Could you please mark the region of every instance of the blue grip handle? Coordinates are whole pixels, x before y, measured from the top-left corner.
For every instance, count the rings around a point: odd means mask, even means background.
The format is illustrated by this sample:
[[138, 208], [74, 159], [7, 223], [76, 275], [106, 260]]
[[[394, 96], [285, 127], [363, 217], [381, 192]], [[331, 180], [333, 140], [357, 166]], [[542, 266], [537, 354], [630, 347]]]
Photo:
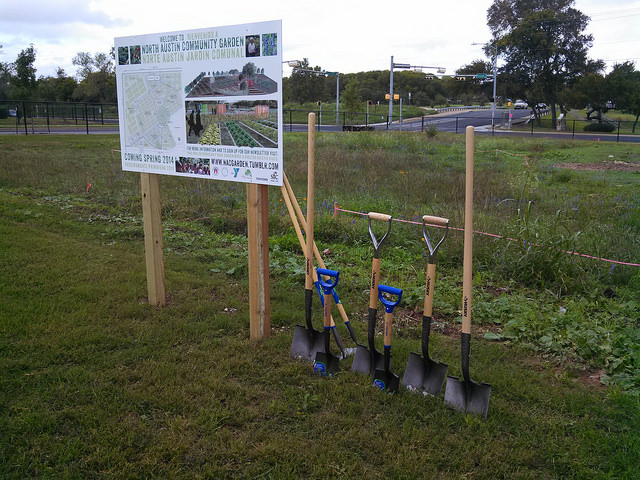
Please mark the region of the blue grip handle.
[[[394, 308], [400, 303], [402, 296], [404, 290], [397, 288], [385, 285], [379, 284], [378, 287], [378, 294], [380, 301], [384, 304], [386, 313], [392, 313]], [[386, 293], [397, 296], [397, 301], [387, 300], [382, 294]]]
[[[337, 285], [339, 278], [339, 273], [338, 271], [320, 268], [318, 268], [317, 272], [319, 284], [323, 287], [325, 294], [332, 294], [333, 288]], [[336, 279], [332, 282], [323, 280], [321, 276], [326, 276]]]

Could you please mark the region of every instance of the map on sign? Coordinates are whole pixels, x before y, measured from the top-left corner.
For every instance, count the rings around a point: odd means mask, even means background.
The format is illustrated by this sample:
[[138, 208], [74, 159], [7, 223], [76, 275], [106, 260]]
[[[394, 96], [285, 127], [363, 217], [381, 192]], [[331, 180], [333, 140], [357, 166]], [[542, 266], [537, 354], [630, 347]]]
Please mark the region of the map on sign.
[[182, 127], [182, 123], [170, 124], [176, 113], [180, 113], [178, 120], [182, 118], [183, 105], [180, 93], [181, 85], [181, 71], [157, 71], [155, 72], [129, 73], [123, 75], [125, 128], [125, 136], [124, 143], [126, 147], [149, 147], [160, 150], [171, 150], [177, 145], [173, 133], [178, 134]]

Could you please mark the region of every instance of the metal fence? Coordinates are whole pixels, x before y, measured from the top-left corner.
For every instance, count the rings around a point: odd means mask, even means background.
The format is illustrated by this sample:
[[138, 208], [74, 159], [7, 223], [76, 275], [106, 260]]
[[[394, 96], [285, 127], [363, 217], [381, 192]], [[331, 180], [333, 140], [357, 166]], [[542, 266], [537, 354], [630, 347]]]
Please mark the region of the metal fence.
[[30, 134], [53, 133], [100, 133], [109, 132], [118, 133], [118, 112], [116, 104], [56, 102], [37, 101], [22, 101], [9, 100], [0, 102], [0, 133]]
[[[585, 127], [594, 125], [593, 121], [572, 119], [568, 120], [559, 119], [556, 128], [553, 128], [548, 113], [539, 119], [524, 118], [512, 120], [508, 110], [500, 109], [493, 116], [485, 109], [481, 115], [430, 116], [403, 118], [398, 115], [392, 117], [376, 108], [368, 112], [350, 112], [330, 110], [316, 110], [316, 124], [319, 131], [391, 130], [396, 131], [432, 131], [462, 133], [468, 125], [473, 125], [479, 132], [493, 135], [510, 134], [554, 136], [560, 138], [623, 140], [640, 141], [640, 130], [633, 121], [605, 120], [610, 126], [610, 132], [585, 131]], [[24, 134], [61, 133], [119, 133], [119, 122], [117, 104], [17, 101], [0, 101], [0, 133]], [[285, 131], [301, 131], [305, 129], [309, 110], [285, 109], [283, 113], [282, 123]]]

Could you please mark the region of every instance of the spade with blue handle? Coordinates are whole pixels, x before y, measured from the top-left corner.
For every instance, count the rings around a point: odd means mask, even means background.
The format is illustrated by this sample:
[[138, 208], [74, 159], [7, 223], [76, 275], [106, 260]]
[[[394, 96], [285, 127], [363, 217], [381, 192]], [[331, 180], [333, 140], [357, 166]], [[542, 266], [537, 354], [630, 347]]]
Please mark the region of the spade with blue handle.
[[[339, 278], [339, 271], [318, 268], [317, 270], [319, 281], [324, 293], [324, 351], [317, 351], [314, 363], [314, 371], [319, 374], [325, 376], [331, 376], [339, 370], [339, 358], [330, 352], [331, 326], [331, 301], [333, 289], [337, 285]], [[323, 277], [328, 277], [328, 280], [324, 280]]]
[[[393, 311], [396, 306], [400, 303], [403, 291], [400, 289], [380, 284], [378, 286], [379, 298], [385, 308], [384, 337], [384, 370], [380, 369], [375, 369], [373, 385], [389, 393], [393, 393], [397, 392], [399, 385], [399, 377], [390, 371], [392, 333]], [[382, 295], [385, 293], [396, 297], [395, 301], [387, 299]]]

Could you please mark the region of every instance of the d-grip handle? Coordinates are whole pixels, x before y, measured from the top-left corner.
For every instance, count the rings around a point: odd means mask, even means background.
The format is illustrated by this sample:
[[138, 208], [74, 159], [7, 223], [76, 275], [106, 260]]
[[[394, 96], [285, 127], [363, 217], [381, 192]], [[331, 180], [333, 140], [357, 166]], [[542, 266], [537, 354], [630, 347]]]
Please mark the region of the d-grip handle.
[[[381, 284], [379, 287], [379, 298], [385, 307], [384, 343], [385, 351], [385, 368], [388, 372], [387, 358], [389, 349], [390, 349], [392, 340], [392, 330], [393, 310], [401, 301], [403, 291], [400, 289]], [[389, 300], [382, 295], [385, 293], [396, 296], [397, 300]]]
[[[434, 216], [424, 215], [422, 219], [422, 228], [423, 238], [427, 246], [429, 253], [429, 263], [436, 263], [436, 254], [438, 249], [447, 236], [449, 228], [449, 219]], [[437, 243], [435, 247], [432, 245], [431, 240], [427, 232], [426, 225], [428, 224], [444, 227], [445, 231], [439, 242]]]
[[[319, 283], [323, 288], [325, 295], [332, 295], [333, 290], [337, 284], [339, 279], [339, 271], [331, 270], [322, 268], [318, 268], [317, 271]], [[333, 282], [324, 280], [321, 276], [333, 278], [334, 280]]]
[[449, 223], [449, 219], [446, 218], [427, 215], [424, 215], [422, 219], [424, 223], [433, 225], [442, 226], [447, 226]]
[[[368, 216], [368, 228], [370, 236], [373, 242], [374, 250], [374, 258], [380, 258], [380, 248], [390, 232], [392, 221], [392, 216], [390, 215], [373, 212], [369, 212], [367, 216]], [[384, 221], [388, 222], [387, 230], [383, 237], [378, 241], [372, 229], [371, 220], [377, 220]]]
[[[385, 307], [385, 311], [388, 313], [392, 313], [394, 309], [400, 302], [402, 297], [403, 291], [404, 290], [400, 289], [381, 284], [378, 284], [378, 292], [379, 298]], [[382, 293], [386, 293], [392, 295], [397, 296], [397, 300], [390, 300], [384, 297]]]

